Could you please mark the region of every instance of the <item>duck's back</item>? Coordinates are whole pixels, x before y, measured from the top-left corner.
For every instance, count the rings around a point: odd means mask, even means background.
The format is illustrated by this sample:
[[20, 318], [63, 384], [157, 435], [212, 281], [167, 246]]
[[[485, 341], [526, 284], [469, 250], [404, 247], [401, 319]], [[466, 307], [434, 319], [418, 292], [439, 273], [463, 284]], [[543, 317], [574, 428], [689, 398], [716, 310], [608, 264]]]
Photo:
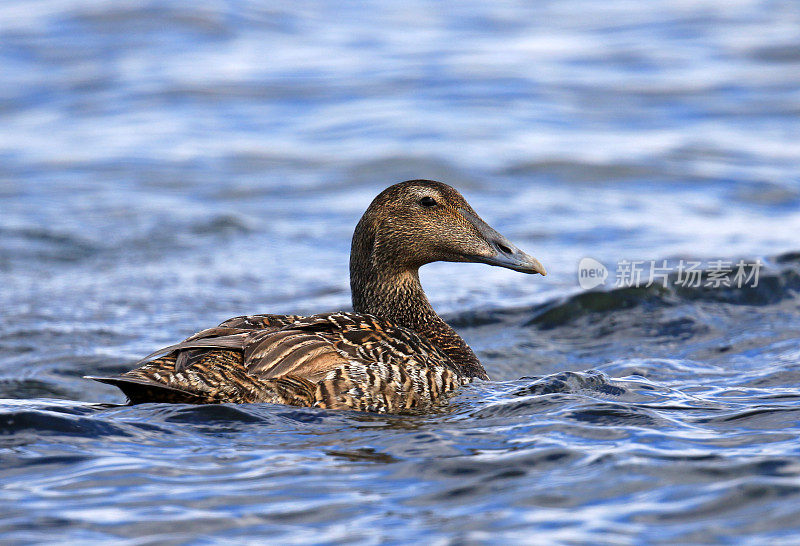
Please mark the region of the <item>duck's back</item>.
[[197, 333], [186, 340], [157, 352], [145, 359], [154, 358], [140, 367], [117, 377], [95, 379], [118, 386], [132, 402], [236, 403], [267, 402], [334, 409], [349, 409], [380, 412], [398, 412], [424, 410], [444, 400], [446, 395], [470, 379], [460, 375], [451, 359], [436, 345], [412, 331], [371, 315], [355, 313], [330, 313], [306, 317], [279, 315], [254, 315], [231, 319], [214, 328]]

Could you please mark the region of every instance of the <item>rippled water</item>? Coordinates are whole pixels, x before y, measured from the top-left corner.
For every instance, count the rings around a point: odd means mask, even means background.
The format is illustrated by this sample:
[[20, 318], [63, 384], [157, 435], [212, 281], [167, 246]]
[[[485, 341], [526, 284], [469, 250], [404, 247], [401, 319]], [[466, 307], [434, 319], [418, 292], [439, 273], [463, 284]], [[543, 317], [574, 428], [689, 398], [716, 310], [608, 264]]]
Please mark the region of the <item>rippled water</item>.
[[[3, 542], [252, 542], [429, 542], [796, 543], [800, 537], [800, 179], [800, 9], [792, 1], [606, 2], [376, 3], [363, 6], [300, 2], [291, 8], [243, 3], [54, 1], [2, 3], [0, 14], [0, 537]], [[494, 381], [470, 384], [439, 414], [400, 417], [259, 405], [227, 406], [125, 405], [116, 389], [80, 378], [126, 371], [143, 354], [234, 315], [261, 312], [308, 313], [349, 307], [347, 260], [351, 230], [369, 201], [383, 187], [406, 178], [438, 178], [459, 188], [486, 220], [548, 266], [548, 278], [530, 277], [480, 265], [433, 264], [421, 273], [431, 300], [474, 347]], [[622, 260], [763, 260], [756, 288], [618, 288], [579, 289], [576, 264], [588, 255], [610, 266]]]

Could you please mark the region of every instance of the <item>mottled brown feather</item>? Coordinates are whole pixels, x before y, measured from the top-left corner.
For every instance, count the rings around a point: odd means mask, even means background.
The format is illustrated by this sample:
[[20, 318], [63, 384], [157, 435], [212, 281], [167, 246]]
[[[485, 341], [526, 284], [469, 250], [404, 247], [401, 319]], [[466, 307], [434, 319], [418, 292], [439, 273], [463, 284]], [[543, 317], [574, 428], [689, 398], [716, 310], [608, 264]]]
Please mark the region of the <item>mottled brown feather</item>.
[[[192, 403], [247, 402], [269, 402], [327, 408], [385, 412], [417, 411], [430, 408], [467, 379], [456, 380], [456, 367], [442, 351], [413, 332], [373, 316], [353, 313], [331, 313], [304, 318], [298, 317], [282, 328], [242, 331], [233, 334], [222, 328], [218, 337], [191, 337], [175, 346], [173, 351], [117, 378], [100, 379], [120, 387], [133, 403], [160, 400]], [[185, 351], [201, 351], [186, 369], [176, 370], [176, 359]], [[164, 386], [163, 397], [157, 387]]]

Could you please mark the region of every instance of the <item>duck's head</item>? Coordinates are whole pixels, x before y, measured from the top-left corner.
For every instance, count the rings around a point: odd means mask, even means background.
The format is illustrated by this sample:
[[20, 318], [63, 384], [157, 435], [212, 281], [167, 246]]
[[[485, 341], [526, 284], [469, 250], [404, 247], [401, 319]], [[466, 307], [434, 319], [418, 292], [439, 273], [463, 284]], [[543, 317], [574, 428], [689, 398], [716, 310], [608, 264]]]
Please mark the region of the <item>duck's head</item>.
[[357, 261], [368, 256], [372, 266], [404, 270], [414, 270], [425, 264], [440, 261], [484, 263], [530, 274], [546, 274], [545, 269], [539, 261], [521, 250], [481, 219], [458, 191], [443, 183], [426, 180], [413, 180], [396, 184], [381, 192], [373, 201], [360, 221], [353, 239], [353, 258]]

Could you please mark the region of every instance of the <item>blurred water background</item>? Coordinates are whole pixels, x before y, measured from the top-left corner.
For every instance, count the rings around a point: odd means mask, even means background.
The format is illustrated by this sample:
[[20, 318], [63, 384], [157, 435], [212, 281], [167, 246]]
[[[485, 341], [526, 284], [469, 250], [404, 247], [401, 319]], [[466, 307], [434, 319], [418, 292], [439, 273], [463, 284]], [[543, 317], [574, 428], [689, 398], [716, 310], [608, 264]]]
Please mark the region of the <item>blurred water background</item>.
[[[0, 534], [2, 542], [236, 543], [291, 542], [784, 543], [800, 541], [800, 176], [800, 4], [791, 0], [444, 2], [291, 3], [67, 0], [5, 1], [0, 7]], [[348, 257], [351, 231], [369, 201], [385, 186], [408, 178], [433, 178], [458, 187], [484, 219], [547, 265], [546, 279], [473, 264], [433, 264], [421, 272], [430, 299], [475, 349], [494, 381], [470, 385], [440, 414], [398, 417], [270, 406], [127, 406], [117, 390], [80, 377], [124, 372], [142, 355], [234, 315], [263, 312], [309, 313], [349, 308]], [[765, 263], [756, 288], [612, 288], [583, 292], [577, 282], [577, 262], [588, 255], [610, 265], [622, 260], [757, 260]]]

